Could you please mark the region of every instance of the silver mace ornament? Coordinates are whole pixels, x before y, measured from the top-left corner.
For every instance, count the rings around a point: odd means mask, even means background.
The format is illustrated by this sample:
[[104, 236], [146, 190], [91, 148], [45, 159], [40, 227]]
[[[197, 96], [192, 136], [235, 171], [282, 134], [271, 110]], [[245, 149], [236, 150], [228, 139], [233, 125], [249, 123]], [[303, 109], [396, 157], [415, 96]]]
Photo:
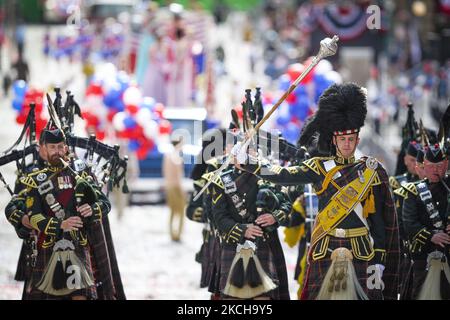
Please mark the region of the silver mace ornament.
[[[247, 133], [246, 139], [244, 141], [241, 147], [245, 150], [249, 145], [253, 137], [260, 128], [275, 111], [281, 104], [295, 89], [311, 70], [313, 68], [324, 58], [334, 55], [337, 51], [338, 47], [337, 43], [339, 39], [337, 35], [334, 35], [332, 39], [328, 38], [323, 39], [320, 43], [320, 48], [318, 54], [313, 58], [311, 62], [307, 67], [298, 77], [291, 85], [288, 89], [278, 101], [272, 107], [269, 111], [257, 125]], [[196, 201], [208, 187], [212, 181], [216, 180], [223, 170], [230, 164], [232, 158], [229, 154], [226, 159], [220, 167], [215, 171], [213, 176], [195, 196], [193, 200]]]

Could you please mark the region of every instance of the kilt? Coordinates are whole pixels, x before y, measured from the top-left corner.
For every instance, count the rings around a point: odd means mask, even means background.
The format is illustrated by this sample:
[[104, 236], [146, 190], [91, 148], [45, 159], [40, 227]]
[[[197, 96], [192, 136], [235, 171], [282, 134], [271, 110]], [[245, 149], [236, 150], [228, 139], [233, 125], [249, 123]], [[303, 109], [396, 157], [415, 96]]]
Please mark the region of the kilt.
[[111, 268], [115, 291], [115, 298], [118, 300], [125, 300], [126, 296], [124, 290], [120, 272], [115, 251], [113, 240], [112, 238], [110, 225], [108, 215], [102, 219], [104, 231], [105, 238], [107, 245]]
[[[314, 261], [311, 259], [309, 260], [305, 287], [302, 294], [302, 299], [311, 300], [315, 300], [319, 292], [326, 274], [332, 262], [331, 257], [331, 251], [328, 251], [324, 258]], [[381, 290], [374, 289], [372, 290], [368, 290], [367, 285], [367, 280], [368, 276], [367, 269], [370, 264], [366, 261], [360, 260], [353, 257], [352, 263], [353, 263], [358, 280], [365, 293], [371, 299], [382, 299], [382, 294]], [[329, 249], [333, 250], [337, 248], [342, 247], [352, 250], [350, 238], [338, 238], [330, 236]]]
[[[287, 287], [287, 273], [283, 274], [278, 274], [282, 268], [278, 267], [278, 264], [283, 265], [285, 272], [286, 270], [284, 256], [283, 257], [283, 261], [276, 261], [284, 252], [272, 252], [278, 246], [270, 242], [278, 241], [279, 247], [280, 246], [278, 238], [271, 233], [269, 238], [264, 241], [258, 241], [257, 246], [256, 255], [260, 261], [262, 268], [278, 287], [275, 289], [262, 295], [264, 297], [268, 297], [274, 300], [280, 300], [283, 296], [285, 300], [285, 290]], [[222, 248], [220, 270], [220, 280], [219, 287], [222, 298], [235, 298], [224, 295], [223, 292], [225, 288], [233, 260], [236, 254], [236, 246], [225, 244]], [[283, 283], [280, 287], [280, 279], [284, 280]], [[282, 297], [279, 292], [283, 292]]]
[[[47, 248], [40, 248], [38, 250], [38, 254], [35, 267], [33, 268], [29, 285], [27, 286], [26, 299], [29, 300], [66, 300], [71, 299], [72, 296], [85, 296], [88, 300], [97, 299], [97, 294], [95, 286], [89, 287], [75, 291], [69, 295], [63, 296], [56, 296], [45, 293], [39, 290], [37, 286], [41, 279], [49, 262], [53, 252], [53, 247]], [[85, 266], [89, 274], [92, 276], [92, 268], [90, 258], [89, 247], [84, 247], [78, 246], [75, 251], [76, 255]]]
[[400, 260], [399, 277], [399, 288], [400, 300], [411, 300], [412, 296], [411, 288], [412, 284], [412, 263], [411, 259], [407, 253], [403, 253]]
[[220, 291], [219, 283], [220, 285], [221, 267], [220, 269], [221, 263], [221, 249], [222, 247], [219, 238], [213, 235], [210, 240], [211, 244], [211, 249], [208, 256], [207, 277], [208, 291], [213, 294], [218, 294]]
[[206, 238], [201, 248], [202, 253], [201, 264], [201, 274], [200, 287], [203, 288], [208, 287], [211, 277], [212, 270], [210, 270], [211, 263], [210, 262], [213, 257], [214, 243], [214, 236], [212, 232], [208, 231], [207, 232]]
[[19, 281], [26, 281], [29, 276], [30, 269], [27, 265], [28, 260], [27, 262], [26, 255], [28, 254], [32, 254], [28, 251], [30, 251], [27, 246], [26, 241], [25, 239], [22, 244], [21, 250], [19, 256], [16, 272], [14, 279], [14, 280]]

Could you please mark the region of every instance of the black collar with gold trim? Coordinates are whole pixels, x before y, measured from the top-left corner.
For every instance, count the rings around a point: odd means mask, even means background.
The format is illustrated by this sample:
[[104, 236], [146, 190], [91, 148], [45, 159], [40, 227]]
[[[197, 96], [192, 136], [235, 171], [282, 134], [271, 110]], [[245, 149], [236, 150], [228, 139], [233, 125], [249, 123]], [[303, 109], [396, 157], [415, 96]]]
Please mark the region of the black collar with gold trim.
[[336, 155], [334, 159], [336, 163], [344, 165], [349, 164], [355, 163], [356, 161], [355, 155], [349, 158], [345, 158], [341, 156]]

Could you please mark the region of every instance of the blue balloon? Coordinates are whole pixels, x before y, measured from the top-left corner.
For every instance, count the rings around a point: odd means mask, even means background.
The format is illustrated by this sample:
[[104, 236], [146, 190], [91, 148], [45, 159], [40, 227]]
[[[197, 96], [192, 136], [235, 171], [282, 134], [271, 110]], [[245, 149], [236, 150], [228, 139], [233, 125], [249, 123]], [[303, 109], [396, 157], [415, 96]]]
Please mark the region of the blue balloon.
[[129, 141], [128, 146], [129, 150], [134, 151], [138, 150], [140, 147], [140, 145], [138, 141], [133, 139]]
[[137, 123], [132, 117], [126, 117], [124, 120], [124, 124], [127, 129], [132, 129], [136, 127]]
[[287, 141], [292, 143], [295, 144], [297, 140], [300, 133], [300, 127], [297, 125], [293, 123], [290, 123], [283, 132], [283, 136]]
[[124, 111], [125, 109], [125, 105], [123, 101], [121, 100], [123, 99], [116, 99], [114, 103], [113, 104], [113, 108], [119, 112]]
[[13, 84], [13, 90], [16, 97], [24, 97], [26, 93], [28, 88], [27, 83], [23, 80], [15, 80]]
[[113, 89], [112, 89], [108, 92], [106, 94], [103, 99], [103, 103], [107, 106], [110, 107], [114, 105], [115, 105], [117, 100], [121, 100], [120, 97], [122, 93], [119, 88], [115, 88]]
[[305, 88], [305, 86], [300, 84], [294, 91], [294, 93], [297, 97], [305, 95], [307, 96], [306, 86]]
[[13, 100], [12, 104], [13, 108], [18, 111], [20, 112], [22, 109], [23, 102], [23, 98], [19, 97], [17, 97]]
[[290, 105], [290, 113], [298, 119], [302, 121], [304, 121], [308, 115], [309, 107], [309, 100], [305, 98], [303, 99], [298, 99], [295, 105]]
[[290, 121], [291, 116], [289, 114], [287, 115], [283, 115], [278, 117], [276, 121], [278, 125], [283, 126], [289, 123]]
[[288, 75], [284, 74], [283, 75], [279, 77], [279, 89], [283, 91], [287, 91], [291, 84], [290, 77]]

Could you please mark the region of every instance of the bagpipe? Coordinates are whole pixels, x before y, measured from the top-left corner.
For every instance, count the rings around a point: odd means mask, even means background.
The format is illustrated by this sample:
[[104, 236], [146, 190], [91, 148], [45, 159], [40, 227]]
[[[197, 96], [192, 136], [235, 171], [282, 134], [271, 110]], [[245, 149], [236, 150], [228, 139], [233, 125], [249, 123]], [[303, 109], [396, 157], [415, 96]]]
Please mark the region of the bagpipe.
[[[260, 129], [250, 144], [249, 148], [258, 151], [262, 157], [268, 157], [292, 165], [296, 165], [308, 158], [309, 156], [304, 148], [300, 148], [287, 141], [280, 132], [273, 133]], [[264, 117], [264, 111], [261, 98], [261, 88], [257, 87], [253, 102], [251, 95], [251, 89], [245, 89], [245, 99], [242, 103], [242, 124], [239, 123], [239, 119], [237, 113], [234, 109], [231, 112], [233, 124], [240, 132], [235, 139], [234, 143], [245, 141], [245, 133], [248, 132], [256, 127]]]
[[[316, 56], [314, 56], [311, 62], [295, 80], [279, 99], [271, 108], [268, 113], [261, 118], [254, 127], [250, 127], [251, 123], [245, 114], [247, 113], [243, 111], [244, 118], [243, 120], [245, 128], [249, 128], [248, 132], [245, 133], [245, 137], [241, 143], [236, 146], [235, 154], [239, 154], [241, 150], [247, 150], [247, 149], [254, 139], [255, 135], [257, 134], [261, 127], [295, 89], [300, 83], [321, 60], [332, 55], [336, 54], [338, 47], [337, 43], [339, 39], [336, 35], [332, 38], [325, 38], [320, 43], [320, 49]], [[227, 168], [231, 162], [234, 154], [228, 154], [222, 164], [214, 173], [212, 179], [207, 182], [194, 198], [195, 202], [209, 186], [211, 182], [216, 180], [220, 176], [221, 172]], [[256, 110], [256, 114], [257, 120], [261, 113], [259, 110]], [[243, 107], [249, 107], [244, 102]], [[252, 112], [248, 113], [252, 115]]]
[[[107, 194], [122, 183], [122, 192], [127, 193], [129, 192], [126, 179], [128, 156], [120, 157], [118, 144], [112, 147], [97, 140], [94, 134], [88, 138], [76, 136], [72, 133], [74, 125], [75, 116], [82, 117], [80, 108], [70, 91], [66, 91], [67, 97], [63, 105], [62, 98], [59, 88], [55, 88], [56, 96], [53, 103], [47, 93], [48, 108], [50, 119], [46, 128], [56, 127], [62, 130], [66, 138], [66, 143], [70, 151], [71, 164], [76, 159], [80, 158], [77, 154], [78, 149], [84, 149], [84, 159], [90, 169], [92, 174], [96, 177], [96, 182], [101, 187], [106, 186]], [[36, 138], [35, 104], [32, 103], [23, 128], [18, 139], [12, 146], [5, 150], [0, 158], [0, 167], [15, 161], [18, 170], [18, 174], [21, 175], [27, 171], [27, 168], [38, 163], [39, 159], [39, 147]], [[21, 149], [17, 147], [24, 141], [24, 147]], [[32, 161], [27, 161], [29, 155], [32, 155]]]

